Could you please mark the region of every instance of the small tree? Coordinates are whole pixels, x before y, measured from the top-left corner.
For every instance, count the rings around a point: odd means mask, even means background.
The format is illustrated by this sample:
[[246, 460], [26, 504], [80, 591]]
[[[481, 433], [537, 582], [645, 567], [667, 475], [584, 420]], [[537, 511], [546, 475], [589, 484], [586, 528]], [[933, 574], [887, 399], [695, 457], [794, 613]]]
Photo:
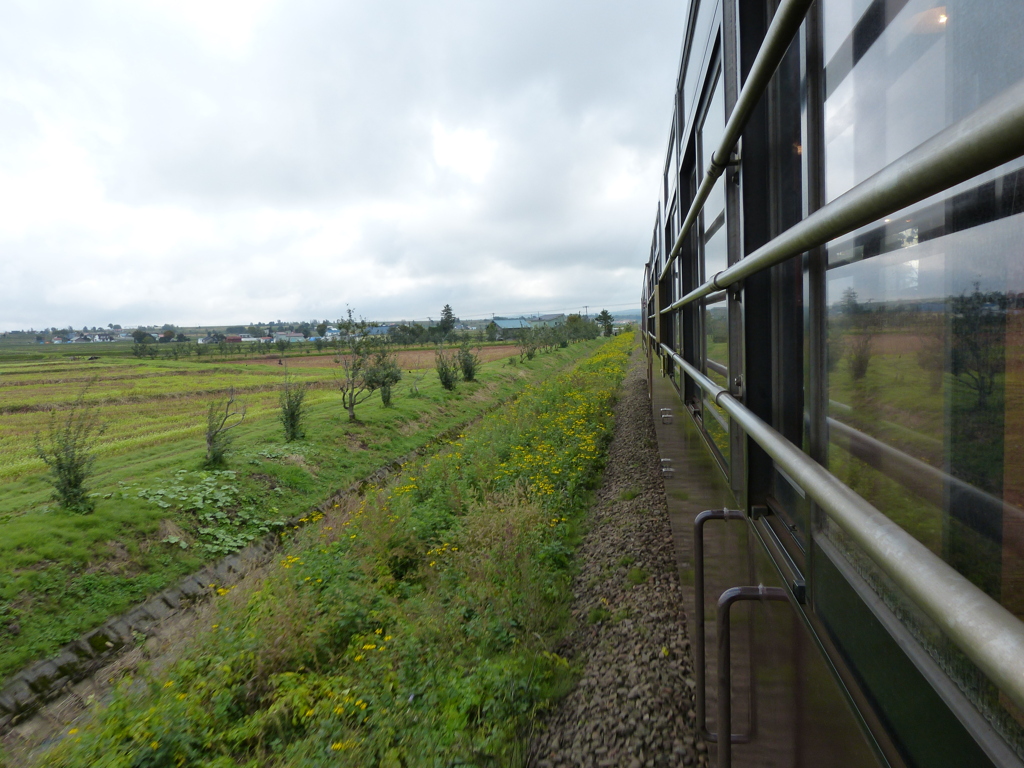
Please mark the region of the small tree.
[[533, 360], [536, 355], [538, 344], [537, 334], [530, 328], [523, 328], [518, 330], [518, 348], [520, 352], [520, 362], [524, 362], [528, 360]]
[[284, 430], [286, 442], [302, 439], [305, 435], [302, 426], [303, 404], [307, 386], [303, 383], [294, 383], [286, 367], [284, 383], [280, 397], [280, 417]]
[[426, 376], [426, 371], [420, 371], [416, 372], [410, 371], [411, 377], [411, 381], [409, 391], [409, 397], [416, 398], [420, 397], [419, 385]]
[[869, 366], [872, 354], [872, 336], [869, 334], [855, 336], [848, 342], [850, 372], [853, 380], [858, 381], [865, 377]]
[[596, 316], [596, 322], [603, 328], [604, 336], [609, 337], [612, 335], [613, 325], [613, 317], [605, 308]]
[[452, 391], [456, 388], [459, 372], [458, 352], [455, 350], [446, 353], [443, 344], [437, 347], [435, 355], [435, 365], [442, 387], [447, 390]]
[[395, 357], [385, 345], [381, 345], [374, 354], [367, 372], [366, 377], [371, 388], [380, 390], [383, 407], [391, 407], [392, 388], [402, 379], [402, 372]]
[[337, 361], [342, 367], [342, 372], [339, 382], [343, 405], [348, 412], [350, 422], [357, 421], [355, 407], [370, 397], [376, 388], [371, 372], [372, 364], [372, 357], [377, 345], [374, 337], [366, 335], [367, 323], [363, 320], [356, 321], [353, 310], [349, 307], [346, 319], [338, 322], [341, 335], [339, 354]]
[[1006, 347], [1005, 311], [1007, 306], [1006, 295], [1000, 292], [981, 292], [979, 283], [975, 283], [973, 293], [950, 297], [949, 301], [952, 313], [951, 372], [968, 387], [977, 393], [977, 406], [981, 409], [987, 408], [989, 396], [995, 389], [996, 380], [1006, 369], [1005, 351]]
[[84, 400], [91, 382], [83, 389], [62, 418], [58, 418], [56, 411], [51, 411], [49, 426], [44, 446], [37, 432], [35, 438], [36, 455], [49, 467], [48, 481], [54, 488], [53, 498], [64, 509], [82, 514], [92, 513], [95, 506], [86, 486], [86, 482], [91, 475], [95, 459], [95, 441], [103, 430], [93, 410]]
[[467, 382], [474, 381], [479, 362], [479, 356], [472, 351], [468, 340], [465, 340], [458, 350], [458, 362], [462, 372], [463, 380]]
[[455, 328], [456, 320], [453, 311], [449, 304], [445, 304], [442, 310], [440, 320], [437, 327], [443, 338], [446, 336]]
[[230, 430], [241, 424], [245, 417], [246, 409], [245, 404], [237, 404], [234, 389], [230, 388], [227, 399], [211, 401], [208, 411], [206, 434], [206, 455], [203, 466], [207, 468], [215, 468], [224, 466], [227, 454], [234, 436], [229, 434]]

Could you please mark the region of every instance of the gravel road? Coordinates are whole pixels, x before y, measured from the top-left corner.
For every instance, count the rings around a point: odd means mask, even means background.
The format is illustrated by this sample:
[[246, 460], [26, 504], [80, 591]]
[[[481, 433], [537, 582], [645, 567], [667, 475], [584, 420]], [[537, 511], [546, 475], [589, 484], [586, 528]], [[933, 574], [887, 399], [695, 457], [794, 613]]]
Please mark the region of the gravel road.
[[695, 733], [693, 664], [681, 600], [673, 546], [645, 380], [643, 358], [638, 349], [622, 388], [616, 410], [616, 425], [603, 481], [590, 516], [590, 529], [576, 556], [582, 566], [574, 584], [573, 613], [578, 627], [558, 651], [584, 667], [577, 687], [550, 712], [539, 733], [531, 740], [529, 765], [533, 768], [620, 766], [624, 768], [707, 765], [707, 747]]

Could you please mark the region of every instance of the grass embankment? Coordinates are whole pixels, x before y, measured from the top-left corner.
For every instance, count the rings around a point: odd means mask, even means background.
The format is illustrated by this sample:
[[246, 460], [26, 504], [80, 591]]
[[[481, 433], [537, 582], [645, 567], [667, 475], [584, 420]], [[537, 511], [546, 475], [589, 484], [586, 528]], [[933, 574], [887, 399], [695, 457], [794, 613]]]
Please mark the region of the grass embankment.
[[507, 765], [522, 762], [525, 738], [537, 712], [568, 688], [573, 670], [549, 649], [567, 625], [572, 551], [580, 535], [581, 519], [599, 475], [612, 426], [612, 405], [633, 341], [631, 336], [614, 339], [574, 370], [526, 388], [517, 401], [484, 418], [447, 448], [413, 466], [347, 511], [340, 507], [301, 531], [278, 565], [256, 589], [239, 588], [220, 599], [219, 612], [179, 663], [145, 685], [123, 685], [108, 708], [96, 712], [90, 724], [74, 730], [42, 763], [49, 766], [327, 766]]
[[[599, 342], [573, 345], [515, 367], [497, 362], [482, 365], [476, 382], [460, 384], [454, 393], [442, 390], [433, 371], [424, 371], [417, 398], [411, 392], [412, 373], [396, 389], [392, 408], [382, 408], [378, 395], [358, 408], [359, 423], [349, 423], [330, 372], [293, 369], [295, 380], [321, 385], [307, 394], [306, 439], [285, 444], [278, 416], [278, 399], [284, 366], [226, 366], [189, 362], [95, 361], [87, 372], [63, 363], [0, 367], [0, 418], [4, 434], [0, 454], [0, 681], [37, 659], [51, 655], [64, 644], [214, 558], [276, 528], [388, 462], [425, 445], [439, 433], [474, 418], [530, 381], [545, 377], [593, 351]], [[100, 494], [95, 513], [85, 516], [61, 510], [51, 503], [42, 463], [32, 457], [33, 432], [46, 429], [50, 408], [67, 404], [98, 374], [87, 395], [106, 431], [100, 438], [91, 489]], [[203, 432], [208, 404], [234, 385], [250, 409], [239, 429], [227, 475], [197, 472], [204, 453]]]

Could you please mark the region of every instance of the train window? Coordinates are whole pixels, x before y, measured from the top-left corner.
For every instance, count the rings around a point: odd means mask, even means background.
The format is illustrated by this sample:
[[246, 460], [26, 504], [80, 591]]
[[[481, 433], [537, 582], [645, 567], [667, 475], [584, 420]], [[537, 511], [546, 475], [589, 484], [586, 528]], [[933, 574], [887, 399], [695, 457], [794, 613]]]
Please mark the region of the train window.
[[[1024, 237], [1024, 162], [1014, 162], [828, 244], [825, 286], [828, 469], [1017, 616], [1024, 618], [1024, 325], [1024, 270], [1019, 246]], [[1024, 25], [1024, 5], [1017, 0], [998, 0], [980, 14], [964, 0], [946, 2], [829, 0], [823, 3], [825, 38], [825, 195], [830, 201], [1024, 77], [1024, 54], [1015, 39]], [[1024, 715], [984, 684], [946, 649], [933, 643], [929, 650], [991, 720], [1018, 746]], [[827, 522], [825, 534], [841, 539]]]
[[[809, 432], [810, 419], [806, 360], [810, 359], [806, 346], [809, 335], [808, 258], [797, 256], [775, 267], [771, 278], [772, 338], [772, 418], [773, 426], [790, 441], [806, 450], [810, 449]], [[803, 149], [806, 144], [806, 99], [801, 98], [807, 86], [801, 75], [806, 49], [803, 35], [809, 31], [807, 24], [788, 50], [771, 82], [769, 92], [772, 102], [769, 119], [771, 235], [776, 236], [798, 223], [806, 213], [809, 200], [803, 184], [807, 167]], [[801, 549], [806, 546], [811, 510], [810, 502], [801, 490], [785, 472], [776, 467], [771, 479], [771, 493]], [[747, 355], [748, 371], [752, 357]]]
[[[723, 176], [715, 184], [705, 204], [698, 222], [698, 238], [700, 245], [700, 282], [705, 282], [728, 266], [728, 254], [726, 226], [725, 181]], [[701, 307], [702, 347], [702, 370], [717, 383], [727, 387], [729, 379], [729, 331], [728, 306], [723, 293], [703, 300]], [[725, 119], [723, 78], [716, 74], [698, 132], [699, 168], [707, 168], [724, 132]], [[728, 467], [729, 461], [729, 418], [711, 399], [704, 397], [702, 407], [704, 429]]]
[[[698, 85], [703, 71], [703, 64], [714, 43], [715, 37], [712, 33], [715, 25], [715, 18], [718, 5], [714, 0], [700, 0], [696, 12], [695, 22], [692, 27], [693, 33], [690, 45], [684, 81], [684, 94], [688, 99], [699, 91]], [[690, 104], [696, 104], [696, 98]]]

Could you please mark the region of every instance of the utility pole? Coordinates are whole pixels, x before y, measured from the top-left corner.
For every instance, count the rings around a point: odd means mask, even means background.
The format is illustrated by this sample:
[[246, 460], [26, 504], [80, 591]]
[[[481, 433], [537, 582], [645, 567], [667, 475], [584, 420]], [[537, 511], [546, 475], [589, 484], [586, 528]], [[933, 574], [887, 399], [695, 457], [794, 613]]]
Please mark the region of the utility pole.
[[588, 309], [589, 311], [589, 306], [587, 305], [585, 305], [585, 319], [589, 320], [589, 314]]

